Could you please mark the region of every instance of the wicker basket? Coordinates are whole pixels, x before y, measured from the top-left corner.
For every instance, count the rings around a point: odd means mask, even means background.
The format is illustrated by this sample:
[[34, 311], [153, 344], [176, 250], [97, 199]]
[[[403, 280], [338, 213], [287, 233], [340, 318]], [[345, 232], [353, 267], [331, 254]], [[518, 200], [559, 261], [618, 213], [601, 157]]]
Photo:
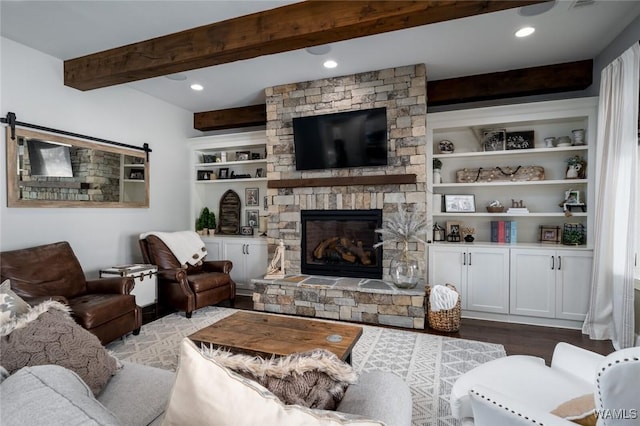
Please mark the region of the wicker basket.
[[[431, 311], [429, 299], [431, 287], [427, 285], [426, 290], [426, 297], [428, 321], [430, 327], [438, 331], [451, 332], [455, 332], [460, 329], [461, 317], [461, 298], [458, 292], [458, 300], [456, 304], [452, 309], [435, 312]], [[446, 284], [447, 287], [457, 292], [457, 289], [451, 284]]]

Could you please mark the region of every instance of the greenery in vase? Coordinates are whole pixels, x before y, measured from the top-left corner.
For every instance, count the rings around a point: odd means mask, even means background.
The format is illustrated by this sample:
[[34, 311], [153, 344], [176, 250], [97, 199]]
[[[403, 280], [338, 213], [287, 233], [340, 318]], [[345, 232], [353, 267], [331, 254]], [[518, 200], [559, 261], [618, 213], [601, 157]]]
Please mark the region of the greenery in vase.
[[211, 230], [215, 230], [217, 226], [216, 221], [216, 217], [214, 212], [212, 211], [210, 211], [207, 217], [207, 228]]
[[[398, 204], [398, 211], [389, 218], [383, 222], [383, 227], [374, 231], [381, 234], [384, 242], [392, 242], [403, 243], [407, 247], [409, 242], [414, 241], [426, 243], [422, 236], [427, 232], [427, 223], [425, 218], [421, 215], [414, 212], [406, 211], [401, 204]], [[376, 248], [384, 243], [380, 242], [374, 245]]]
[[201, 212], [199, 219], [199, 223], [201, 227], [200, 229], [208, 228], [209, 222], [209, 217], [210, 213], [208, 208], [206, 207], [205, 206]]
[[568, 245], [579, 245], [583, 243], [583, 234], [581, 231], [577, 230], [568, 230], [563, 232], [563, 244]]
[[583, 159], [579, 156], [573, 156], [575, 157], [571, 157], [568, 159], [566, 161], [569, 166], [573, 166], [584, 163], [583, 162]]
[[442, 165], [442, 161], [440, 159], [436, 158], [434, 158], [433, 161], [433, 169], [441, 169]]

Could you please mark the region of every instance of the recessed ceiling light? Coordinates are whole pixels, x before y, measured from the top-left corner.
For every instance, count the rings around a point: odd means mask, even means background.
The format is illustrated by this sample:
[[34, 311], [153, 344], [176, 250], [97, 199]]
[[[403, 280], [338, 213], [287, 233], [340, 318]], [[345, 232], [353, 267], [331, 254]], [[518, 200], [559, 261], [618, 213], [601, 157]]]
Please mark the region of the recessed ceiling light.
[[172, 74], [165, 76], [168, 79], [176, 81], [183, 81], [187, 79], [187, 76], [183, 74], [177, 73], [176, 74]]
[[552, 9], [555, 5], [556, 1], [548, 1], [543, 3], [533, 4], [525, 6], [519, 8], [518, 13], [522, 16], [534, 16], [542, 14]]
[[515, 36], [520, 38], [529, 36], [535, 32], [535, 28], [531, 27], [524, 27], [520, 29], [515, 33]]
[[337, 63], [335, 60], [328, 60], [324, 62], [323, 65], [326, 68], [333, 68], [337, 67], [338, 64]]
[[309, 47], [305, 49], [309, 54], [316, 55], [323, 55], [327, 53], [332, 49], [329, 45], [318, 45], [320, 46], [315, 46]]
[[195, 83], [190, 86], [191, 89], [195, 91], [201, 91], [205, 88], [200, 84]]

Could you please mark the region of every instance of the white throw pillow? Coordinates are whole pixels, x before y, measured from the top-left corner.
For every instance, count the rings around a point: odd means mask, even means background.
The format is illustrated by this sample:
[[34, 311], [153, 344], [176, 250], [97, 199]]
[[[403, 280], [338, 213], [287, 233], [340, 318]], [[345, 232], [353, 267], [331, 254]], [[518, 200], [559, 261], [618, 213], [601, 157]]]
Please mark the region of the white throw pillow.
[[205, 357], [190, 339], [184, 338], [181, 344], [180, 359], [175, 381], [162, 425], [194, 425], [215, 424], [219, 426], [288, 425], [294, 426], [303, 425], [326, 425], [381, 426], [382, 422], [365, 419], [349, 414], [320, 410], [314, 410], [295, 405], [285, 405], [273, 394], [255, 381], [249, 380]]

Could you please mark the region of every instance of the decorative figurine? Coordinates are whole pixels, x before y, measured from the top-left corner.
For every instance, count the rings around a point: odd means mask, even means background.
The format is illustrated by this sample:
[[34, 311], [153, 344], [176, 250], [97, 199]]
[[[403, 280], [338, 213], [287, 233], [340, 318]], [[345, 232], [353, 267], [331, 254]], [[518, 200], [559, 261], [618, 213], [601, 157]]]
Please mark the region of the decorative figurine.
[[285, 254], [285, 249], [284, 242], [281, 238], [278, 246], [277, 246], [275, 251], [274, 256], [267, 270], [267, 274], [265, 275], [264, 279], [280, 279], [284, 278], [285, 274], [284, 266]]

